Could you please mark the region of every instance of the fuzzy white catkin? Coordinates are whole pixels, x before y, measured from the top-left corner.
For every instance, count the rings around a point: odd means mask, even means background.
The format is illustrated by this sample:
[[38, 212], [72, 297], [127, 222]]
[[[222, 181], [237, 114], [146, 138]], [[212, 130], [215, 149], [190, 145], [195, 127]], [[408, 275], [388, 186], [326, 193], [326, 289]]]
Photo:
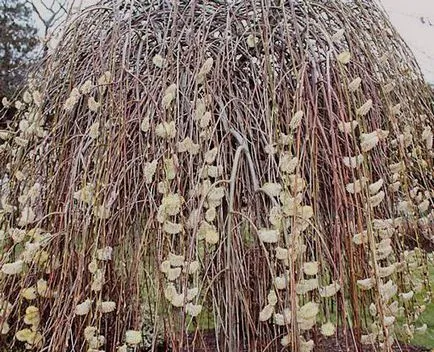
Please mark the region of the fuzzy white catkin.
[[90, 311], [92, 302], [90, 299], [86, 299], [85, 301], [77, 305], [75, 309], [75, 314], [80, 316], [85, 315], [87, 315]]
[[3, 264], [1, 271], [5, 274], [8, 275], [15, 275], [21, 273], [23, 269], [23, 264], [25, 263], [21, 260], [17, 260], [16, 262]]
[[116, 303], [112, 301], [102, 301], [99, 306], [99, 310], [103, 313], [108, 313], [113, 312], [116, 308]]
[[279, 239], [279, 233], [277, 230], [271, 229], [262, 229], [258, 231], [258, 236], [261, 241], [265, 243], [277, 243]]
[[127, 330], [125, 336], [125, 340], [126, 344], [131, 345], [137, 345], [141, 343], [142, 341], [142, 336], [141, 331], [131, 330]]

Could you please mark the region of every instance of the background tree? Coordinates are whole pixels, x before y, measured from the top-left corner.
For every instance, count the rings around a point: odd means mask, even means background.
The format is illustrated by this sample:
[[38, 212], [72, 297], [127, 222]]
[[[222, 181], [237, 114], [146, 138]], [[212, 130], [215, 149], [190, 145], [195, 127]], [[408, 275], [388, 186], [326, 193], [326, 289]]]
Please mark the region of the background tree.
[[43, 0], [33, 1], [28, 0], [24, 2], [29, 5], [33, 10], [36, 16], [42, 24], [42, 33], [45, 38], [49, 37], [50, 31], [54, 27], [67, 15], [68, 11], [68, 0]]
[[32, 9], [24, 1], [14, 0], [0, 0], [0, 97], [10, 97], [22, 81], [31, 58], [38, 43], [37, 31], [32, 22]]

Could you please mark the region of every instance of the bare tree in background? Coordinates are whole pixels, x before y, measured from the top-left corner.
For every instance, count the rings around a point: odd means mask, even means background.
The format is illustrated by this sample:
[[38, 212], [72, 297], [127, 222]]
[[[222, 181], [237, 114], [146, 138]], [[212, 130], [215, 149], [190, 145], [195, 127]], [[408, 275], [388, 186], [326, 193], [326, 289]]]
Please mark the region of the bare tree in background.
[[36, 15], [41, 22], [43, 26], [43, 34], [45, 38], [47, 38], [51, 29], [67, 14], [68, 10], [68, 0], [40, 0], [34, 1], [30, 0], [26, 0], [26, 3], [31, 5]]

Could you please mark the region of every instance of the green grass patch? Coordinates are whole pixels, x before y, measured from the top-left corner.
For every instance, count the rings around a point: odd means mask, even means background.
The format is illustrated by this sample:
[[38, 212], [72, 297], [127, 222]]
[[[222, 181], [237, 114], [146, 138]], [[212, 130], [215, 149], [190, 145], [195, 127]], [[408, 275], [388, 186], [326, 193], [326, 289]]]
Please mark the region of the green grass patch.
[[[414, 337], [411, 341], [411, 345], [412, 344], [429, 348], [434, 348], [434, 302], [426, 303], [426, 308], [420, 317], [418, 322], [418, 326], [421, 326], [423, 324], [427, 324], [427, 329], [425, 333], [415, 333]], [[431, 285], [434, 285], [434, 264], [431, 260], [429, 263], [429, 276]]]

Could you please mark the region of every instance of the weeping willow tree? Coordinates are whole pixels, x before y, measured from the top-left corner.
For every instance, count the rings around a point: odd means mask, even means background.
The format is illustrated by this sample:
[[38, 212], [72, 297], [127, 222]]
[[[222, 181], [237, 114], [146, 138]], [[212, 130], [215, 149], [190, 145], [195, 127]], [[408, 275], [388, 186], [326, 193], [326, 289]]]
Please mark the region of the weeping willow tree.
[[[13, 348], [55, 351], [140, 350], [144, 343], [141, 331], [145, 326], [165, 334], [166, 344], [175, 350], [191, 350], [202, 347], [205, 333], [212, 329], [220, 351], [290, 350], [308, 351], [319, 345], [324, 337], [335, 336], [349, 346], [369, 345], [388, 351], [395, 342], [409, 340], [420, 325], [416, 320], [431, 298], [424, 247], [433, 238], [433, 129], [432, 96], [410, 51], [379, 8], [372, 1], [308, 0], [304, 1], [177, 2], [105, 1], [78, 14], [66, 27], [56, 49], [40, 63], [15, 106], [19, 109], [9, 129], [1, 131], [0, 166], [3, 174], [0, 223], [0, 308], [1, 344]], [[157, 346], [157, 332], [148, 344]]]

